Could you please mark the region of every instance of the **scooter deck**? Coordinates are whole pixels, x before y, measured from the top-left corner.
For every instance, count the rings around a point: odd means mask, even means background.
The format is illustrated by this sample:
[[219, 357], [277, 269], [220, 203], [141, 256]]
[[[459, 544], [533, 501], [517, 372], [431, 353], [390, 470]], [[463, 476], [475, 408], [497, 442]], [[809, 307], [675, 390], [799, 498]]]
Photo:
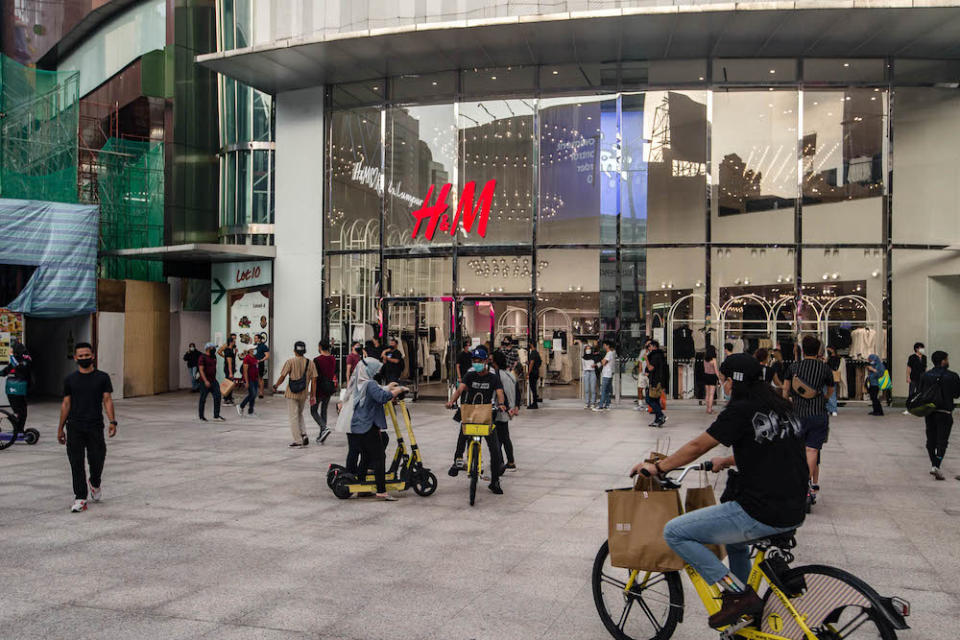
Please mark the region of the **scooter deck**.
[[[348, 490], [352, 493], [377, 492], [375, 483], [359, 483], [357, 484], [351, 484], [347, 485]], [[387, 491], [405, 491], [408, 487], [407, 483], [403, 482], [386, 482], [385, 486]]]

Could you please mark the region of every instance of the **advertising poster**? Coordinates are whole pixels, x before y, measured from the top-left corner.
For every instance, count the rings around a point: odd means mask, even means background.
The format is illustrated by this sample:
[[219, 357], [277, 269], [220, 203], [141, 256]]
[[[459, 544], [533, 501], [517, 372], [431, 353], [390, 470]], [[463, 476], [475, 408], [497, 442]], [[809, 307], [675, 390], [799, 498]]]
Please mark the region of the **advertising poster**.
[[231, 300], [229, 318], [229, 332], [237, 334], [237, 348], [241, 352], [253, 347], [255, 334], [265, 334], [268, 346], [270, 342], [271, 331], [270, 322], [270, 303], [268, 290], [259, 290], [243, 293], [231, 294]]

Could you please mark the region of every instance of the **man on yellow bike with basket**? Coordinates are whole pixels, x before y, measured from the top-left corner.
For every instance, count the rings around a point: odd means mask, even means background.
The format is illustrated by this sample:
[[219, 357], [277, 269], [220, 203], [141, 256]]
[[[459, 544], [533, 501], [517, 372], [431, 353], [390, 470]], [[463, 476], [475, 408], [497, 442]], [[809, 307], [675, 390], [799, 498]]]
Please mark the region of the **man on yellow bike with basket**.
[[[736, 354], [727, 358], [719, 368], [724, 378], [723, 388], [731, 401], [706, 431], [684, 445], [675, 453], [656, 463], [639, 463], [632, 468], [631, 476], [641, 472], [660, 476], [671, 470], [689, 464], [720, 444], [733, 447], [733, 456], [712, 458], [712, 471], [717, 472], [735, 465], [739, 472], [730, 478], [721, 504], [696, 510], [671, 520], [664, 528], [664, 538], [670, 547], [700, 574], [707, 583], [717, 585], [722, 591], [722, 608], [708, 620], [711, 627], [718, 628], [732, 624], [742, 616], [759, 616], [764, 602], [747, 583], [750, 570], [750, 541], [797, 529], [804, 520], [808, 477], [803, 434], [790, 404], [762, 379], [762, 367], [752, 355]], [[725, 544], [730, 561], [729, 570], [705, 544]]]
[[[465, 400], [473, 404], [484, 404], [493, 406], [502, 411], [508, 411], [500, 377], [489, 369], [489, 355], [484, 347], [477, 347], [471, 353], [472, 366], [460, 382], [458, 387], [445, 406], [451, 410], [462, 395]], [[495, 428], [486, 438], [491, 458], [489, 490], [495, 494], [503, 494], [499, 481], [502, 462], [500, 443]], [[454, 461], [448, 473], [453, 478], [464, 468], [463, 457], [468, 438], [461, 432], [458, 438]]]

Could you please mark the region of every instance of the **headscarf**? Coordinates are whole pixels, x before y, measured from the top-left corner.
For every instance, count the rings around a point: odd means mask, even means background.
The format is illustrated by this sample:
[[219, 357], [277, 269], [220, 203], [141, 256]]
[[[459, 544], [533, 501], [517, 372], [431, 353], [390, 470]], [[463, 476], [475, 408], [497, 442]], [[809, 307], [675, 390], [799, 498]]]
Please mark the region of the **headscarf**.
[[371, 383], [378, 384], [373, 379], [379, 371], [382, 366], [381, 361], [368, 357], [362, 360], [355, 369], [356, 372], [350, 385], [354, 387], [353, 395], [354, 409], [359, 408], [366, 398], [366, 393], [367, 385]]
[[876, 374], [878, 377], [883, 375], [886, 369], [880, 357], [876, 354], [872, 354], [868, 356], [868, 361], [872, 367], [876, 370]]

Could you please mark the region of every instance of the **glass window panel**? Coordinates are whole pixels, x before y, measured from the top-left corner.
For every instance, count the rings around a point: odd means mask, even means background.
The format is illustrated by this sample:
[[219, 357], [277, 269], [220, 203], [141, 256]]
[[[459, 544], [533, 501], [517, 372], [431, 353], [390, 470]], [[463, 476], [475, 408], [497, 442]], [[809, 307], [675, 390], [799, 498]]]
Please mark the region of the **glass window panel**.
[[458, 273], [459, 295], [482, 295], [521, 294], [528, 295], [532, 293], [531, 259], [530, 255], [468, 256], [458, 258]]
[[803, 238], [805, 242], [880, 242], [882, 235], [882, 202], [883, 186], [886, 92], [872, 89], [851, 89], [840, 91], [804, 91], [804, 133], [802, 146], [803, 194]]
[[237, 224], [247, 224], [251, 223], [250, 212], [249, 199], [251, 195], [250, 153], [245, 151], [236, 152], [237, 162], [237, 180], [236, 184], [237, 192], [237, 205], [236, 218]]
[[894, 120], [895, 142], [893, 154], [895, 181], [893, 188], [893, 241], [898, 242], [949, 244], [960, 238], [960, 218], [957, 214], [957, 203], [960, 199], [960, 93], [955, 89], [921, 88], [897, 88], [894, 100]]
[[251, 26], [251, 20], [252, 18], [250, 0], [235, 0], [236, 10], [236, 48], [243, 48], [249, 46], [250, 42]]
[[273, 151], [267, 150], [253, 150], [253, 177], [252, 192], [253, 198], [252, 219], [253, 223], [273, 223], [270, 208], [270, 187], [272, 175], [271, 162]]
[[379, 104], [384, 101], [385, 91], [385, 80], [372, 80], [364, 82], [335, 85], [332, 92], [332, 100], [334, 109], [348, 109], [360, 106]]
[[529, 92], [535, 92], [538, 67], [532, 66], [512, 66], [506, 67], [466, 70], [462, 72], [462, 90], [464, 96], [491, 96]]
[[272, 140], [273, 132], [273, 107], [272, 98], [270, 95], [254, 90], [253, 93], [253, 140], [258, 141], [267, 141]]
[[405, 75], [390, 79], [390, 95], [392, 101], [408, 101], [420, 103], [434, 99], [446, 98], [454, 99], [457, 89], [457, 72], [445, 72], [434, 74], [427, 74]]
[[594, 64], [545, 65], [540, 68], [539, 75], [539, 83], [541, 91], [560, 91], [570, 89], [603, 89], [616, 90], [618, 69], [616, 63]]
[[237, 186], [236, 173], [237, 169], [236, 165], [237, 153], [228, 153], [223, 160], [225, 166], [226, 180], [226, 188], [224, 193], [223, 208], [223, 220], [226, 225], [233, 225], [237, 224], [237, 207], [236, 202]]
[[331, 118], [331, 143], [332, 193], [328, 204], [326, 238], [325, 245], [328, 250], [346, 250], [371, 249], [380, 246], [379, 232], [381, 217], [383, 181], [381, 171], [381, 114], [379, 110], [370, 108], [347, 111], [335, 111]]
[[448, 296], [452, 294], [453, 285], [452, 272], [452, 259], [440, 257], [401, 258], [385, 260], [386, 277], [384, 283], [385, 295], [394, 296], [409, 296], [428, 297], [444, 295]]
[[797, 194], [798, 94], [794, 91], [732, 91], [714, 93], [712, 136], [712, 177], [714, 186], [712, 235], [715, 242], [792, 242], [794, 237], [794, 205]]
[[803, 61], [804, 82], [883, 82], [885, 78], [886, 64], [883, 59], [830, 59], [808, 58]]
[[894, 64], [894, 82], [898, 85], [946, 83], [960, 83], [960, 60], [935, 60], [907, 59], [897, 58]]
[[534, 172], [534, 100], [495, 100], [462, 103], [459, 107], [459, 119], [460, 135], [463, 142], [462, 160], [457, 199], [462, 198], [464, 185], [469, 182], [475, 182], [474, 206], [476, 206], [483, 188], [492, 180], [496, 182], [485, 238], [478, 235], [476, 226], [467, 234], [461, 225], [459, 232], [459, 243], [471, 245], [520, 245], [532, 243], [532, 231]]
[[793, 298], [795, 289], [794, 249], [772, 248], [715, 248], [711, 256], [711, 275], [712, 299], [717, 306], [718, 324], [714, 343], [721, 347], [724, 343], [734, 344], [736, 352], [748, 347], [773, 347], [779, 339], [792, 354], [792, 335], [789, 331], [777, 336], [777, 327], [773, 321], [773, 309], [782, 298]]
[[707, 74], [707, 61], [702, 59], [690, 59], [688, 60], [668, 60], [654, 61], [650, 62], [649, 83], [655, 85], [664, 85], [680, 83], [691, 83], [704, 82]]
[[379, 257], [377, 253], [356, 253], [354, 254], [329, 256], [327, 280], [328, 304], [330, 309], [329, 324], [332, 333], [339, 324], [344, 336], [364, 336], [369, 324], [379, 325], [378, 296], [377, 285], [380, 279], [379, 264]]
[[542, 100], [539, 105], [540, 149], [540, 178], [538, 244], [553, 244], [616, 243], [618, 181], [616, 152], [617, 136], [617, 119], [616, 100], [578, 97]]
[[797, 80], [797, 63], [795, 59], [787, 58], [783, 59], [717, 59], [713, 61], [713, 83], [759, 83], [768, 84], [772, 83], [793, 82]]
[[222, 0], [221, 7], [222, 20], [221, 31], [222, 45], [221, 50], [229, 50], [235, 48], [235, 21], [234, 0]]
[[[388, 188], [386, 199], [387, 212], [384, 245], [390, 247], [452, 244], [454, 235], [439, 228], [434, 230], [433, 239], [429, 240], [426, 235], [432, 219], [426, 218], [418, 223], [413, 213], [422, 209], [429, 190], [433, 187], [429, 205], [435, 205], [444, 186], [454, 182], [457, 157], [458, 132], [453, 104], [442, 105], [392, 108], [387, 111], [386, 177]], [[448, 207], [445, 213], [447, 220], [452, 220], [456, 211], [456, 194], [450, 193], [446, 200]]]
[[237, 143], [237, 82], [233, 80], [222, 77], [223, 89], [223, 117], [221, 124], [223, 135], [222, 141], [225, 146]]
[[706, 92], [651, 91], [639, 94], [625, 94], [622, 99], [622, 137], [623, 143], [621, 193], [621, 241], [627, 243], [704, 242], [706, 230]]

